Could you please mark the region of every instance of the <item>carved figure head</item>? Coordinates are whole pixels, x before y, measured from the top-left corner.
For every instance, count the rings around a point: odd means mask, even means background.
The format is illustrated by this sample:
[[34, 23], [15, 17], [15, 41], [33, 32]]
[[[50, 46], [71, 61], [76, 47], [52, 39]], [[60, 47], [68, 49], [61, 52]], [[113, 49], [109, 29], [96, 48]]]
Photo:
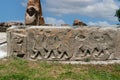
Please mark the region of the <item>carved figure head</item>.
[[27, 8], [25, 18], [25, 24], [28, 25], [44, 25], [44, 23], [45, 23], [43, 18], [42, 15], [42, 10], [40, 2], [40, 0], [28, 0]]

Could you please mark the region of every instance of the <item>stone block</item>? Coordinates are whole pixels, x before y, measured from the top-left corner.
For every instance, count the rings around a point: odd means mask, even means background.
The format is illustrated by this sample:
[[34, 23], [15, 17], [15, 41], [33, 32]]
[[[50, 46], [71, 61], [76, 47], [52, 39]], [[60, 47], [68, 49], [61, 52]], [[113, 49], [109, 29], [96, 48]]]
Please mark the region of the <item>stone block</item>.
[[26, 39], [26, 30], [23, 28], [15, 27], [17, 28], [12, 27], [8, 29], [7, 32], [7, 44], [8, 42], [7, 47], [7, 51], [8, 55], [12, 56], [25, 57], [27, 48], [26, 46], [27, 46], [26, 42], [27, 44]]
[[14, 55], [22, 54], [26, 55], [26, 58], [34, 60], [69, 60], [77, 61], [90, 60], [99, 60], [97, 61], [120, 59], [120, 49], [119, 51], [120, 46], [119, 41], [120, 43], [120, 30], [117, 28], [107, 28], [89, 27], [74, 28], [68, 27], [56, 27], [48, 26], [50, 27], [44, 26], [34, 26], [32, 27], [31, 27], [23, 29], [16, 29], [14, 28], [10, 29], [7, 31], [8, 35], [8, 53]]

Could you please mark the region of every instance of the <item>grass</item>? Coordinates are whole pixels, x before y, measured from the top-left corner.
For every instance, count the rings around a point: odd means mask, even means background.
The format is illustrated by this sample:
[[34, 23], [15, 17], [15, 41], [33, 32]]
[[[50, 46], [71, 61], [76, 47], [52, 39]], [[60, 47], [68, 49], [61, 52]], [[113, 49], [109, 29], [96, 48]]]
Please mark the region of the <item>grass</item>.
[[73, 64], [75, 65], [69, 64], [63, 64], [55, 62], [50, 63], [43, 61], [37, 61], [35, 62], [22, 59], [18, 58], [14, 58], [16, 59], [10, 58], [12, 59], [4, 60], [6, 61], [1, 60], [0, 63], [0, 80], [120, 80], [120, 64], [104, 65], [89, 65]]

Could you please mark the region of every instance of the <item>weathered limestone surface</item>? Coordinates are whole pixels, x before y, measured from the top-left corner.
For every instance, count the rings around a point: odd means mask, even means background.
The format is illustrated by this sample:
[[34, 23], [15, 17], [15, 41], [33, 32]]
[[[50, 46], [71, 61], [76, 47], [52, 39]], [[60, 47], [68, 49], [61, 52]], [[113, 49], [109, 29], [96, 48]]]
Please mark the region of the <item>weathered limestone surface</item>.
[[12, 28], [8, 29], [7, 33], [8, 39], [7, 38], [8, 44], [8, 54], [10, 55], [28, 58], [28, 59], [39, 60], [79, 60], [103, 60], [113, 60], [120, 59], [120, 29], [118, 28], [108, 28], [88, 27], [75, 28], [67, 27], [54, 27], [41, 26], [37, 27], [31, 27], [23, 29], [21, 28]]
[[27, 46], [26, 48], [27, 45], [26, 42], [27, 44], [26, 39], [26, 30], [24, 28], [12, 27], [8, 29], [7, 32], [7, 44], [8, 42], [7, 47], [8, 45], [7, 50], [8, 56], [16, 56], [21, 57], [25, 56], [25, 55], [27, 51], [26, 52], [27, 48], [26, 50]]

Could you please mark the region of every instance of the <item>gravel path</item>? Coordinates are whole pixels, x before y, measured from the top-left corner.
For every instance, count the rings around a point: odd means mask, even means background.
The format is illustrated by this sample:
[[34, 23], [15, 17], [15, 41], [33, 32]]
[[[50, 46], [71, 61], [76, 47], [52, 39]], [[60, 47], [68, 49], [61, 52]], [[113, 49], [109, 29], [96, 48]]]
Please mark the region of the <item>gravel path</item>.
[[1, 31], [0, 36], [0, 58], [3, 58], [7, 56], [7, 44], [6, 37], [6, 33], [2, 33]]
[[3, 32], [3, 34], [1, 31], [0, 36], [0, 43], [2, 43], [6, 41], [6, 38], [7, 34]]
[[120, 60], [109, 60], [107, 61], [91, 61], [87, 62], [81, 61], [59, 61], [59, 63], [68, 64], [82, 64], [86, 65], [91, 64], [96, 65], [100, 65], [105, 64], [103, 65], [114, 64], [120, 64]]

